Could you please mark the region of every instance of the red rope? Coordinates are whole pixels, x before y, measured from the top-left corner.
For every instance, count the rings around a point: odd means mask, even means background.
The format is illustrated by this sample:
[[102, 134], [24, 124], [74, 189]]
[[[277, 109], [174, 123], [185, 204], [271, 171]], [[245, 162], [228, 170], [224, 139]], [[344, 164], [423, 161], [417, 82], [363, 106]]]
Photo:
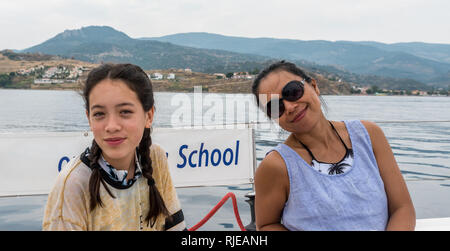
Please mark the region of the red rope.
[[227, 199], [231, 197], [235, 216], [238, 224], [241, 230], [242, 231], [246, 231], [246, 230], [242, 223], [238, 210], [235, 194], [231, 192], [228, 192], [221, 200], [204, 218], [194, 226], [188, 229], [190, 231], [195, 231], [207, 222], [222, 206], [227, 200]]

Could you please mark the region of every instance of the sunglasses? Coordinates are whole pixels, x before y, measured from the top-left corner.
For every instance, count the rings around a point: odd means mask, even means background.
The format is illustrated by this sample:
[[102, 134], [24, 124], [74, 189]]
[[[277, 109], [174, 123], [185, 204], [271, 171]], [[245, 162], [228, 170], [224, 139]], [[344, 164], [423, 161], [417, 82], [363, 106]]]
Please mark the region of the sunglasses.
[[293, 80], [287, 83], [283, 88], [281, 94], [281, 98], [276, 98], [272, 99], [266, 104], [265, 109], [266, 113], [270, 118], [275, 119], [279, 118], [284, 114], [285, 108], [283, 100], [287, 101], [292, 102], [299, 100], [303, 96], [304, 92], [304, 81]]

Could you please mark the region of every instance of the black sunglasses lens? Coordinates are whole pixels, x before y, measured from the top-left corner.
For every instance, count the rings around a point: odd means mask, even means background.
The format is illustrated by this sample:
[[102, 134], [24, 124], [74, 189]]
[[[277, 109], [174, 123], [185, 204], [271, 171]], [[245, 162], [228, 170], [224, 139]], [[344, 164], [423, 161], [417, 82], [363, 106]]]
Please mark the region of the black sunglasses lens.
[[283, 99], [284, 99], [291, 102], [295, 101], [299, 99], [303, 96], [304, 92], [304, 86], [302, 82], [298, 81], [291, 81], [284, 87], [282, 91], [282, 95]]
[[290, 81], [282, 90], [282, 98], [280, 99], [274, 99], [269, 101], [266, 105], [266, 112], [269, 117], [273, 119], [276, 119], [281, 117], [285, 110], [283, 99], [292, 102], [296, 101], [302, 97], [304, 93], [304, 85], [302, 82], [294, 80], [295, 81]]
[[278, 119], [283, 114], [285, 109], [283, 101], [279, 99], [275, 99], [270, 101], [266, 104], [266, 112], [269, 117], [273, 119]]

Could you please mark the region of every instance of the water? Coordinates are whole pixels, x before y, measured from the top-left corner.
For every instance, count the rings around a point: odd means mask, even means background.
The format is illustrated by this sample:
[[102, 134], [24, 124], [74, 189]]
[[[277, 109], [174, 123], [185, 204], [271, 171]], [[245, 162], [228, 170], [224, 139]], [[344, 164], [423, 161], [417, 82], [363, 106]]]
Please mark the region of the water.
[[[450, 98], [444, 97], [346, 96], [324, 96], [327, 106], [327, 117], [332, 120], [360, 119], [378, 122], [390, 143], [411, 195], [416, 209], [417, 218], [450, 217]], [[0, 90], [0, 133], [15, 132], [38, 132], [83, 131], [89, 130], [82, 99], [75, 91]], [[192, 226], [202, 219], [227, 192], [233, 192], [237, 195], [239, 211], [244, 225], [250, 223], [250, 211], [244, 196], [253, 189], [250, 185], [211, 187], [177, 189], [188, 227]], [[0, 230], [40, 230], [47, 196], [0, 198]], [[192, 114], [192, 121], [174, 121], [172, 114], [179, 109], [181, 104], [171, 106], [175, 93], [155, 93], [156, 113], [154, 121], [154, 127], [163, 127], [180, 126], [201, 121], [201, 114]], [[251, 107], [253, 98], [251, 95], [219, 94], [215, 98], [224, 102], [232, 98], [247, 101], [247, 105], [239, 105], [235, 112], [231, 112], [224, 106], [223, 118], [228, 122], [242, 123], [252, 121], [255, 115], [264, 118], [263, 114]], [[273, 124], [260, 124], [256, 132], [256, 155], [258, 162], [262, 160], [266, 152], [279, 143], [289, 134], [269, 129], [278, 127]], [[199, 230], [239, 230], [232, 209], [231, 202], [227, 202], [208, 223]], [[213, 106], [206, 104], [208, 94], [204, 94], [204, 112]], [[221, 121], [206, 121], [207, 124], [216, 124]], [[193, 105], [193, 94], [188, 94], [189, 99]], [[416, 121], [409, 123], [398, 123], [398, 121]], [[422, 122], [424, 121], [448, 121], [446, 122]]]

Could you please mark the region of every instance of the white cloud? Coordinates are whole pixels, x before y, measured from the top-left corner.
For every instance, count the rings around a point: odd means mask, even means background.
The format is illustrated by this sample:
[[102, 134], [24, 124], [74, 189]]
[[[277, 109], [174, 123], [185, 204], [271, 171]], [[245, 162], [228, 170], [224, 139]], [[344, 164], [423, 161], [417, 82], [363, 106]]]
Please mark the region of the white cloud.
[[305, 0], [301, 1], [289, 0], [267, 1], [246, 0], [134, 0], [130, 1], [114, 0], [42, 0], [38, 1], [24, 0], [0, 0], [0, 28], [1, 34], [0, 49], [6, 48], [23, 49], [38, 44], [67, 29], [76, 29], [90, 25], [107, 25], [124, 32], [132, 37], [150, 37], [185, 32], [201, 31], [229, 35], [255, 37], [272, 37], [311, 40], [315, 39], [332, 40], [351, 40], [355, 41], [368, 40], [384, 42], [400, 42], [419, 41], [439, 43], [450, 43], [450, 18], [447, 13], [450, 8], [450, 1], [444, 0], [316, 0]]

